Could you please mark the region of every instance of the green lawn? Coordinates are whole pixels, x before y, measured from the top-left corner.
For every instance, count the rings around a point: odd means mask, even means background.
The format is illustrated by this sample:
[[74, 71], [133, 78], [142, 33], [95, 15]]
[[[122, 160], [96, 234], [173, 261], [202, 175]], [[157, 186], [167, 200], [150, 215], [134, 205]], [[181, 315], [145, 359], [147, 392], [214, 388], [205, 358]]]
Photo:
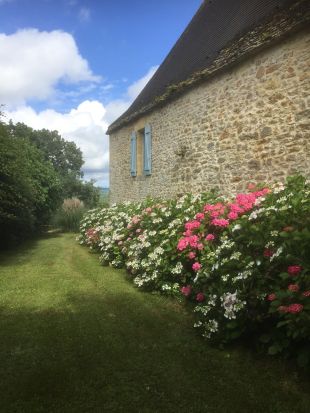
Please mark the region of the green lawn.
[[293, 413], [309, 411], [310, 397], [305, 379], [301, 380], [293, 370], [284, 364], [241, 349], [221, 351], [208, 346], [193, 330], [191, 317], [182, 306], [172, 299], [138, 291], [126, 278], [123, 271], [100, 267], [98, 257], [76, 243], [72, 235], [54, 234], [25, 245], [16, 251], [0, 255], [0, 412], [5, 413], [120, 412], [149, 413], [153, 412], [260, 413]]

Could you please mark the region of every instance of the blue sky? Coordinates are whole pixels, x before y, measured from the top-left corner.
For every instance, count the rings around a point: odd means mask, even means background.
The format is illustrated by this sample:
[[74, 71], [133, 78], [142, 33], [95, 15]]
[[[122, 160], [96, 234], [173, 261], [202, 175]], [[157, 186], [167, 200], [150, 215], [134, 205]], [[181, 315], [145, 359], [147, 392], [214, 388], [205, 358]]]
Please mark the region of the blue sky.
[[187, 25], [201, 3], [201, 0], [160, 0], [154, 1], [126, 0], [0, 0], [0, 80], [0, 102], [6, 105], [7, 117], [17, 121], [22, 121], [35, 128], [58, 129], [63, 137], [76, 142], [82, 149], [86, 163], [84, 169], [86, 179], [96, 178], [98, 185], [108, 186], [108, 140], [104, 133], [107, 126], [128, 107], [165, 57]]

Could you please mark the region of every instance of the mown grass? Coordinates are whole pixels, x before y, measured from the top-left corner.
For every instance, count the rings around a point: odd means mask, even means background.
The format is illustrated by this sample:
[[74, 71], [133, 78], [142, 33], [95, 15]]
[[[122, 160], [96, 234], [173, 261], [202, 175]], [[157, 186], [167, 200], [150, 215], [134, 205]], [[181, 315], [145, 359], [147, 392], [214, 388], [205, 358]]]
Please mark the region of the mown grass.
[[52, 233], [15, 251], [0, 256], [0, 413], [120, 412], [151, 413], [159, 412], [228, 413], [256, 412], [277, 413], [307, 412], [310, 405], [309, 384], [290, 368], [283, 363], [258, 356], [241, 348], [222, 351], [208, 346], [193, 330], [191, 317], [180, 304], [172, 299], [138, 291], [126, 279], [123, 272], [99, 266], [97, 257], [78, 245], [71, 234], [63, 235]]

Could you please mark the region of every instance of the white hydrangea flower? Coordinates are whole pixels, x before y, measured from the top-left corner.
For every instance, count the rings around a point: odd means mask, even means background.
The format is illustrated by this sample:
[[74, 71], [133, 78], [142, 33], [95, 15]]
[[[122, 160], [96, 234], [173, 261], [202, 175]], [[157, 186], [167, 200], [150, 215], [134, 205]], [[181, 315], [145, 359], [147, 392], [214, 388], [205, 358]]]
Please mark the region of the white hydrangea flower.
[[181, 274], [183, 269], [183, 266], [181, 262], [178, 262], [176, 265], [171, 271], [172, 274]]
[[242, 301], [237, 298], [237, 291], [234, 293], [229, 293], [231, 292], [226, 293], [220, 298], [222, 303], [222, 307], [223, 307], [225, 311], [224, 313], [224, 317], [230, 319], [235, 319], [236, 317], [236, 313], [242, 309], [246, 303]]
[[205, 331], [204, 332], [203, 337], [208, 338], [210, 338], [212, 334], [218, 331], [218, 323], [216, 320], [212, 319], [210, 320], [209, 320], [205, 323], [204, 324]]
[[275, 253], [270, 257], [270, 261], [272, 261], [276, 258], [281, 255], [283, 251], [283, 247], [279, 247]]

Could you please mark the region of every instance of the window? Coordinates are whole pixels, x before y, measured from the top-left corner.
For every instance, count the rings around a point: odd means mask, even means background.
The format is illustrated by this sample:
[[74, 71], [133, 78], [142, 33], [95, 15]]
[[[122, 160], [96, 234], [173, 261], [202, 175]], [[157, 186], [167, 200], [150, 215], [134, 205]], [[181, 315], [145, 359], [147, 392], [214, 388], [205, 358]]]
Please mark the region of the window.
[[133, 131], [131, 135], [131, 176], [136, 177], [134, 176], [151, 175], [151, 130], [150, 125], [145, 125], [144, 128], [137, 131]]

